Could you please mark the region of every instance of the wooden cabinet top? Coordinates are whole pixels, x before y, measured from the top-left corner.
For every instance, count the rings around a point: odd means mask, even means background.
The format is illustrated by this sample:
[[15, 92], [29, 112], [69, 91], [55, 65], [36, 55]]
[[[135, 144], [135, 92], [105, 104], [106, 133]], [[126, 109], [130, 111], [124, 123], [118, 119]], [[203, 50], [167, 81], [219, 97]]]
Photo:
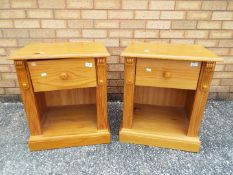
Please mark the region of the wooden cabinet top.
[[164, 59], [178, 60], [197, 61], [212, 61], [216, 62], [219, 61], [223, 61], [223, 59], [218, 57], [216, 54], [207, 49], [200, 45], [181, 44], [177, 44], [157, 43], [150, 43], [136, 42], [128, 45], [128, 46], [123, 52], [120, 56], [129, 57], [152, 58], [157, 59], [155, 58]]
[[110, 55], [106, 49], [103, 44], [95, 42], [79, 42], [77, 43], [35, 43], [29, 44], [26, 46], [18, 50], [10, 56], [10, 59], [17, 60], [24, 60], [43, 59], [64, 58], [73, 58], [94, 57], [105, 57], [110, 56]]

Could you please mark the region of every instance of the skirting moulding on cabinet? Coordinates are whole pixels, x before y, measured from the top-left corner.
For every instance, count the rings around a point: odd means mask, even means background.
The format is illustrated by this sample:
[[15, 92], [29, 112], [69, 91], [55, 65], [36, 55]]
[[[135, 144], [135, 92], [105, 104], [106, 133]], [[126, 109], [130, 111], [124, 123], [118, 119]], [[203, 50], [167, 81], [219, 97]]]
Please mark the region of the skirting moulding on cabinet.
[[125, 57], [124, 90], [123, 121], [120, 133], [120, 141], [129, 143], [142, 144], [195, 152], [198, 152], [200, 148], [200, 141], [198, 135], [199, 130], [208, 95], [210, 85], [216, 62], [223, 60], [213, 53], [201, 46], [197, 45], [171, 44], [153, 43], [132, 43], [124, 50], [121, 56]]
[[30, 130], [29, 146], [30, 150], [40, 150], [65, 147], [76, 146], [105, 143], [110, 143], [110, 135], [107, 118], [107, 92], [106, 67], [107, 69], [106, 59], [109, 55], [105, 47], [99, 43], [40, 43], [30, 44], [14, 53], [10, 58], [14, 60], [19, 83]]

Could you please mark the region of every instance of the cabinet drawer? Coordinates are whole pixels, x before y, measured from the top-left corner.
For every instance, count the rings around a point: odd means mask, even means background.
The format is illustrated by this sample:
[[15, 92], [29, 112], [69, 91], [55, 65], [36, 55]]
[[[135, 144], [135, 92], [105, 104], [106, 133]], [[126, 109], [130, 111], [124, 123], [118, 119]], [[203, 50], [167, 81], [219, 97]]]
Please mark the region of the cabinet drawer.
[[144, 86], [165, 87], [169, 88], [188, 89], [196, 89], [201, 65], [201, 62], [180, 61], [166, 60], [161, 60], [141, 59], [137, 59], [136, 70], [136, 80], [135, 84], [137, 85]]
[[80, 59], [61, 59], [55, 60], [33, 61], [28, 61], [28, 65], [31, 78], [33, 86], [35, 92], [42, 91], [47, 91], [67, 89], [82, 87], [95, 87], [96, 85], [96, 76], [95, 63], [94, 58], [86, 58]]

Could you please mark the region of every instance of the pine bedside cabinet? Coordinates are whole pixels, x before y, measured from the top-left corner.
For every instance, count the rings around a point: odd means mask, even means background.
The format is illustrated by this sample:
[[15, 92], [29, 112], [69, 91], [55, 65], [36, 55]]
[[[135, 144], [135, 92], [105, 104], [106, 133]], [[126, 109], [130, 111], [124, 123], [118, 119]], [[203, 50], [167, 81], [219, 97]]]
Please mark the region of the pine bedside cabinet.
[[120, 141], [124, 142], [149, 145], [195, 152], [199, 152], [200, 144], [198, 133], [201, 123], [210, 85], [216, 62], [222, 60], [213, 53], [201, 46], [197, 45], [165, 44], [159, 43], [132, 43], [124, 50], [121, 56], [125, 57], [124, 97], [123, 112], [123, 121], [120, 133]]
[[14, 60], [15, 65], [22, 96], [29, 125], [30, 131], [29, 146], [30, 150], [40, 150], [65, 147], [88, 145], [93, 144], [110, 143], [110, 133], [108, 128], [107, 115], [106, 68], [106, 58], [109, 54], [104, 46], [100, 43], [86, 42], [82, 43], [36, 43], [30, 44], [11, 55], [10, 59]]

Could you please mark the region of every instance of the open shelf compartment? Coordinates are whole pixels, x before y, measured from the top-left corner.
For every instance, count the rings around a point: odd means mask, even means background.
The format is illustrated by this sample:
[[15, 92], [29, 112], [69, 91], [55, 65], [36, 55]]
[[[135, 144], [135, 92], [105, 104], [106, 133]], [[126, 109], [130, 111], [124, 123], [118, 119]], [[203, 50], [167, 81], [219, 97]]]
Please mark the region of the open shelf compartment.
[[49, 136], [59, 136], [66, 135], [81, 134], [97, 132], [96, 115], [96, 108], [94, 104], [89, 104], [91, 105], [74, 105], [70, 106], [54, 107], [49, 107], [47, 113], [45, 121], [44, 119], [43, 130], [43, 134]]
[[169, 107], [159, 106], [149, 105], [135, 104], [134, 112], [132, 129], [146, 133], [159, 133], [164, 135], [185, 136], [186, 136], [187, 125], [188, 123], [187, 118], [186, 118], [184, 109], [180, 107]]
[[196, 152], [199, 151], [200, 142], [198, 137], [191, 137], [187, 136], [187, 132], [189, 124], [189, 117], [194, 96], [194, 90], [187, 90], [167, 88], [163, 88], [140, 86], [135, 86], [134, 105], [132, 124], [132, 128], [122, 128], [120, 132], [120, 141], [124, 142], [156, 146], [183, 150]]
[[38, 103], [40, 107], [41, 118], [41, 122], [42, 134], [40, 135], [30, 136], [29, 142], [29, 146], [31, 150], [37, 150], [57, 148], [75, 146], [80, 146], [92, 144], [110, 143], [110, 134], [108, 130], [98, 130], [97, 125], [96, 93], [96, 88], [77, 88], [78, 89], [52, 91], [40, 92], [36, 94]]

